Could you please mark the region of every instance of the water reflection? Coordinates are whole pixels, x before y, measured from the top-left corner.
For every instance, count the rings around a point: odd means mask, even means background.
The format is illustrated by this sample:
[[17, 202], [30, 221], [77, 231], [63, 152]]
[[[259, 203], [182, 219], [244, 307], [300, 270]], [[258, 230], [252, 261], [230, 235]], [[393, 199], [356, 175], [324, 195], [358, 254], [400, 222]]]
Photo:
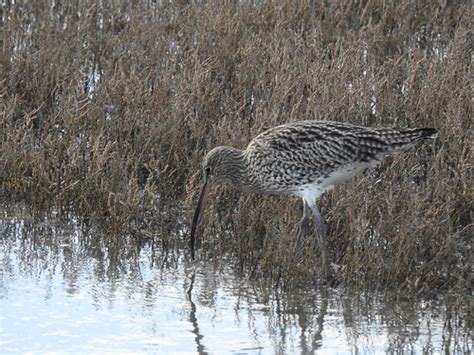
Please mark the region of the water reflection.
[[37, 221], [4, 211], [0, 222], [2, 275], [0, 287], [1, 310], [0, 353], [33, 351], [78, 352], [216, 353], [320, 353], [435, 352], [464, 353], [473, 351], [469, 333], [469, 311], [448, 299], [430, 300], [403, 298], [399, 295], [354, 293], [339, 289], [306, 287], [289, 291], [267, 287], [244, 279], [225, 269], [187, 263], [178, 251], [170, 250], [164, 255], [154, 243], [159, 237], [123, 237], [105, 236], [84, 224], [71, 222], [65, 225], [52, 217]]
[[194, 288], [195, 276], [195, 271], [192, 271], [190, 278], [190, 284], [186, 292], [188, 301], [190, 305], [189, 320], [192, 325], [192, 333], [195, 335], [196, 349], [199, 354], [208, 354], [204, 351], [204, 347], [201, 342], [203, 335], [200, 333], [199, 328], [196, 312], [197, 309], [195, 304], [192, 299], [192, 293]]

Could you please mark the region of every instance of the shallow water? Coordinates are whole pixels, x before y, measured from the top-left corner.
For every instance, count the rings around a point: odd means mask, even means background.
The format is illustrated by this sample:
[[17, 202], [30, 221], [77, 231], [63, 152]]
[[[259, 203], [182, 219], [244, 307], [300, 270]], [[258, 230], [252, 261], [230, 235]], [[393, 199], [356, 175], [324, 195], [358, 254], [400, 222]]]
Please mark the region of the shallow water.
[[37, 221], [3, 211], [0, 220], [1, 249], [0, 254], [1, 272], [0, 297], [1, 301], [0, 350], [1, 354], [18, 352], [97, 353], [226, 353], [382, 353], [387, 352], [470, 353], [472, 349], [466, 317], [446, 299], [428, 300], [405, 298], [389, 294], [353, 293], [339, 289], [310, 287], [285, 291], [263, 286], [240, 277], [230, 270], [187, 263], [179, 253], [168, 254], [165, 258], [149, 240], [138, 243], [136, 238], [116, 238], [104, 236], [75, 223], [63, 224], [52, 218]]

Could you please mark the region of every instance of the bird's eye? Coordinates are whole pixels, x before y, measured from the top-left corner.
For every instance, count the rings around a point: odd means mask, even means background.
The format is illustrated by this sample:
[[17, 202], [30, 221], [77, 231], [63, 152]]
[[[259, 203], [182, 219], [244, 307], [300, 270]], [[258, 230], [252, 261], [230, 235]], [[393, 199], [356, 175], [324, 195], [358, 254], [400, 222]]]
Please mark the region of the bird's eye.
[[205, 169], [205, 173], [206, 175], [210, 175], [211, 171], [210, 167], [206, 167]]

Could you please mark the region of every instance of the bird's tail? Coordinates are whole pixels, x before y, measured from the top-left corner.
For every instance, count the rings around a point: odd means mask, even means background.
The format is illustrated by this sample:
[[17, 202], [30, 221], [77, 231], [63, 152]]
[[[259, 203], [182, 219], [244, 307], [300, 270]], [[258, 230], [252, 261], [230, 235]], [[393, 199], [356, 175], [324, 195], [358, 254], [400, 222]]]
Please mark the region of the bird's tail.
[[404, 151], [427, 139], [434, 139], [437, 135], [437, 130], [432, 128], [402, 129], [380, 128], [368, 132], [365, 132], [359, 135], [359, 139], [358, 143], [360, 159], [363, 161], [367, 161], [378, 160], [385, 155], [388, 154]]
[[400, 130], [390, 129], [383, 129], [379, 131], [384, 140], [386, 144], [386, 149], [393, 152], [405, 150], [427, 139], [433, 139], [437, 137], [438, 131], [433, 128], [418, 128], [414, 129], [404, 129]]
[[421, 128], [417, 129], [412, 129], [400, 131], [400, 136], [416, 141], [420, 140], [429, 139], [433, 139], [437, 137], [438, 132], [436, 129], [432, 128]]

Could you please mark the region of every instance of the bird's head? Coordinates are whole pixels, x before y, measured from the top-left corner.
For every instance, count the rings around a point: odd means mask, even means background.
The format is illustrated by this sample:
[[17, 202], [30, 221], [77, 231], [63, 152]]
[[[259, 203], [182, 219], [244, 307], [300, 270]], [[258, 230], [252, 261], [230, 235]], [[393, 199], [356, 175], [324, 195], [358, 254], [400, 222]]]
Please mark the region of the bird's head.
[[204, 181], [204, 185], [202, 189], [194, 215], [191, 228], [191, 255], [194, 260], [195, 233], [201, 209], [205, 202], [210, 192], [215, 185], [225, 181], [229, 181], [235, 184], [237, 182], [241, 180], [243, 165], [243, 153], [241, 150], [229, 147], [221, 146], [222, 147], [217, 147], [209, 151], [204, 159], [203, 165]]
[[242, 155], [242, 151], [229, 147], [221, 146], [213, 149], [208, 152], [204, 159], [203, 166], [203, 171], [206, 182], [212, 186], [219, 183], [227, 180], [231, 180], [234, 178], [237, 165], [240, 165], [240, 159]]

